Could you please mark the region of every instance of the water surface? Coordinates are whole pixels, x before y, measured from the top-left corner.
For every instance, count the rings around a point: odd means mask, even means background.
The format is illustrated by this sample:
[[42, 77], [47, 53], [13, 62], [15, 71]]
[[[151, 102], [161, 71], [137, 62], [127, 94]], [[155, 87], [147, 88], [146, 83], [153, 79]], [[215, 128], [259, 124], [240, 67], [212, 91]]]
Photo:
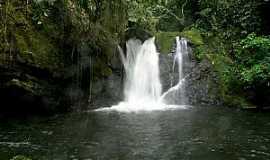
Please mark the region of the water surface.
[[91, 160], [194, 160], [270, 160], [270, 113], [257, 113], [240, 111], [219, 107], [195, 107], [184, 109], [162, 111], [131, 113], [124, 113], [113, 111], [75, 113], [66, 115], [61, 115], [49, 118], [21, 120], [0, 121], [0, 159], [8, 159], [15, 155], [22, 154], [38, 160]]

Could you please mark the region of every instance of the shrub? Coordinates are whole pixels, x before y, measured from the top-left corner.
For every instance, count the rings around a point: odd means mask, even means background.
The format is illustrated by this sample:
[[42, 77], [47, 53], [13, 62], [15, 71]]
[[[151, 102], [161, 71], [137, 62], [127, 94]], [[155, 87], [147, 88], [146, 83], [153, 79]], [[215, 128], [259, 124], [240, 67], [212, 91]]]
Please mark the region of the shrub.
[[267, 83], [270, 78], [270, 39], [269, 37], [257, 36], [257, 35], [253, 33], [251, 34], [250, 34], [237, 45], [236, 51], [236, 55], [237, 68], [236, 70], [238, 74], [239, 78], [243, 83], [245, 85], [247, 85], [247, 87], [250, 87], [258, 85], [269, 85]]

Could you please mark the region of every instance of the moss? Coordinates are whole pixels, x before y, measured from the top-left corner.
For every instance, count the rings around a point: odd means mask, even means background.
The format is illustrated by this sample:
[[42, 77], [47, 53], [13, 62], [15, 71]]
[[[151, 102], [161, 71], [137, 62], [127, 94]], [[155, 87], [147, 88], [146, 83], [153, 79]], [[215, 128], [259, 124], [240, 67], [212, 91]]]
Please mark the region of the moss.
[[10, 13], [11, 13], [16, 24], [22, 25], [26, 25], [28, 24], [28, 20], [27, 22], [25, 15], [25, 12], [19, 11], [19, 13], [16, 9], [16, 7], [12, 6], [12, 8], [10, 8]]
[[35, 92], [34, 88], [35, 88], [33, 83], [30, 81], [25, 82], [27, 81], [21, 81], [17, 79], [13, 79], [7, 83], [7, 86], [15, 86], [19, 88], [21, 88], [31, 93], [34, 93]]
[[157, 43], [158, 44], [160, 48], [160, 52], [163, 53], [169, 53], [172, 48], [173, 45], [175, 41], [175, 37], [180, 35], [180, 32], [160, 32], [155, 35]]
[[184, 37], [190, 40], [191, 42], [192, 43], [196, 45], [203, 45], [204, 43], [203, 44], [203, 39], [199, 30], [193, 28], [189, 30], [183, 30], [185, 31], [181, 32], [180, 36]]
[[184, 32], [159, 32], [155, 34], [156, 40], [160, 48], [161, 53], [169, 53], [172, 48], [173, 45], [175, 40], [175, 37], [178, 36], [187, 38], [192, 44], [199, 46], [199, 45], [203, 45], [203, 39], [201, 35], [200, 31], [197, 30], [192, 28], [193, 29], [187, 30], [182, 31]]
[[19, 156], [16, 156], [9, 160], [31, 160], [31, 159], [21, 155], [17, 155]]
[[[43, 32], [46, 29], [41, 29], [33, 24], [33, 19], [30, 17], [36, 14], [32, 6], [34, 2], [28, 6], [27, 14], [25, 8], [21, 8], [21, 6], [25, 6], [23, 2], [18, 1], [13, 1], [6, 4], [6, 11], [9, 16], [9, 18], [6, 24], [8, 29], [6, 32], [10, 38], [12, 45], [14, 38], [16, 43], [12, 46], [16, 47], [15, 51], [18, 51], [18, 55], [27, 63], [40, 68], [44, 68], [52, 70], [58, 69], [61, 65], [61, 60], [58, 53], [57, 46], [52, 43], [52, 38]], [[1, 49], [10, 47], [1, 43], [0, 48]], [[1, 31], [4, 29], [0, 27], [0, 36], [2, 36]], [[0, 57], [0, 59], [4, 59], [6, 57]]]
[[58, 51], [56, 47], [52, 44], [48, 38], [41, 34], [31, 29], [29, 29], [25, 32], [21, 31], [17, 31], [15, 35], [16, 40], [17, 44], [17, 49], [18, 47], [20, 57], [24, 59], [26, 62], [30, 64], [41, 68], [45, 68], [51, 70], [57, 69], [62, 66], [61, 65], [61, 58], [58, 54]]
[[107, 67], [105, 67], [104, 69], [103, 67], [101, 74], [104, 76], [108, 76], [112, 75], [112, 71], [111, 68]]
[[27, 50], [28, 46], [23, 36], [19, 35], [20, 34], [15, 34], [16, 40], [17, 42], [17, 46], [20, 52], [23, 52]]
[[219, 90], [222, 97], [224, 99], [228, 93], [229, 87], [229, 79], [228, 74], [230, 70], [230, 59], [221, 55], [217, 54], [205, 54], [205, 58], [207, 58], [210, 62], [212, 65], [215, 72], [217, 73], [220, 84], [219, 82]]
[[94, 71], [95, 79], [97, 79], [101, 77], [107, 77], [111, 75], [112, 73], [111, 67], [110, 69], [107, 65], [106, 65], [102, 59], [97, 59], [94, 65]]

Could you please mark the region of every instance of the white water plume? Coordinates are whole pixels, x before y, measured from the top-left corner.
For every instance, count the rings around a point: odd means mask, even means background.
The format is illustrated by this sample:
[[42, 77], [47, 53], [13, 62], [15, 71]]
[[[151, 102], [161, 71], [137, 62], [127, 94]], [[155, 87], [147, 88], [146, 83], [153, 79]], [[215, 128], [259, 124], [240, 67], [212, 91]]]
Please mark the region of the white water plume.
[[161, 94], [161, 84], [159, 76], [159, 56], [158, 58], [159, 53], [156, 51], [156, 47], [154, 43], [155, 38], [150, 38], [142, 44], [139, 40], [135, 40], [131, 39], [126, 43], [127, 47], [127, 53], [126, 58], [121, 51], [122, 57], [122, 61], [125, 67], [126, 74], [125, 89], [125, 101], [132, 103], [138, 103], [138, 101], [145, 103], [148, 102], [152, 103], [157, 102]]
[[178, 37], [176, 39], [176, 51], [174, 57], [173, 70], [174, 70], [177, 62], [178, 68], [179, 78], [179, 82], [162, 95], [162, 87], [160, 79], [159, 62], [159, 54], [157, 51], [155, 44], [155, 39], [154, 37], [147, 40], [143, 43], [137, 39], [131, 39], [126, 42], [126, 56], [123, 50], [120, 46], [119, 48], [120, 56], [125, 69], [126, 77], [125, 76], [124, 93], [125, 99], [117, 105], [109, 108], [102, 108], [97, 110], [114, 110], [126, 112], [137, 111], [142, 111], [163, 110], [179, 108], [185, 108], [188, 106], [171, 105], [164, 104], [164, 100], [169, 93], [176, 90], [182, 89], [183, 75], [182, 71], [183, 65], [182, 66], [183, 56], [187, 51], [187, 41]]

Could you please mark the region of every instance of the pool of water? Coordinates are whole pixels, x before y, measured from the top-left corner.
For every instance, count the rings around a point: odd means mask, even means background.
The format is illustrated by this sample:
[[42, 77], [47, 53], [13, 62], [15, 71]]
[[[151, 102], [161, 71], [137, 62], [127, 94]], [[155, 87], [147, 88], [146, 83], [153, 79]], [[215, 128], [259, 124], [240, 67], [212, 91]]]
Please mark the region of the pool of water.
[[26, 120], [0, 120], [0, 159], [8, 159], [16, 155], [25, 155], [38, 160], [270, 160], [270, 113], [258, 113], [234, 110], [224, 107], [193, 107], [185, 109], [178, 109], [163, 111], [129, 113], [112, 111], [102, 111], [96, 112], [92, 111], [81, 113], [75, 113], [46, 118], [34, 118]]

